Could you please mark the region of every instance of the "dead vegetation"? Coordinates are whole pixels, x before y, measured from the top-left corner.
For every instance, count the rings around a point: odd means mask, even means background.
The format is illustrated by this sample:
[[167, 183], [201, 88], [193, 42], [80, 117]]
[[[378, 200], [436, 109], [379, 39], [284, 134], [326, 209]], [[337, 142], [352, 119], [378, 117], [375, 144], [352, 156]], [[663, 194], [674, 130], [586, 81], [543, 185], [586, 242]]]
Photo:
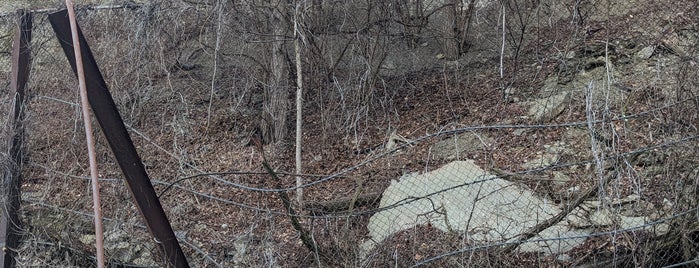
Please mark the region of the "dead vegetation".
[[[272, 1], [149, 1], [134, 9], [80, 10], [78, 16], [89, 43], [191, 265], [198, 267], [314, 266], [347, 267], [424, 266], [443, 267], [564, 266], [663, 266], [695, 260], [699, 229], [687, 212], [697, 208], [697, 102], [699, 33], [695, 3], [664, 3], [660, 1], [636, 1], [623, 5], [609, 1], [575, 1], [575, 5], [553, 1], [506, 1], [504, 50], [500, 2], [470, 1], [469, 28], [444, 33], [443, 15], [452, 9], [417, 5], [412, 1], [296, 1], [304, 10], [303, 68], [294, 69], [290, 6]], [[603, 200], [637, 194], [648, 202], [659, 220], [672, 226], [671, 232], [658, 237], [644, 230], [619, 230], [618, 226], [599, 226], [587, 241], [564, 256], [499, 251], [508, 243], [481, 244], [468, 240], [468, 234], [445, 233], [425, 224], [391, 236], [370, 258], [362, 258], [358, 246], [368, 238], [367, 221], [379, 208], [378, 196], [390, 183], [408, 173], [431, 171], [451, 161], [435, 157], [435, 144], [465, 132], [491, 137], [493, 141], [477, 150], [465, 151], [454, 159], [472, 159], [484, 169], [505, 172], [540, 195], [562, 206], [576, 200], [574, 188], [589, 189], [603, 175], [615, 174], [592, 200]], [[90, 190], [75, 82], [44, 15], [37, 13], [26, 125], [23, 211], [28, 228], [19, 263], [28, 266], [91, 266]], [[143, 225], [104, 137], [97, 135], [108, 255], [115, 262], [157, 267], [161, 256]], [[294, 99], [296, 71], [305, 74], [303, 156], [306, 207], [287, 208], [282, 193], [294, 191], [293, 112], [290, 105], [269, 106]], [[541, 98], [547, 85], [573, 92], [562, 113], [546, 122], [535, 122], [528, 116], [529, 102]], [[528, 169], [521, 165], [545, 154], [545, 146], [564, 141], [567, 147], [551, 165]], [[599, 83], [601, 99], [586, 105], [585, 94], [597, 73], [614, 79]], [[281, 181], [275, 181], [263, 167], [261, 153], [253, 144], [256, 137], [266, 142], [262, 150]], [[13, 18], [1, 17], [0, 45], [12, 36]], [[387, 150], [387, 144], [395, 132], [410, 141]], [[288, 212], [295, 213], [308, 237], [301, 239]], [[1, 45], [2, 67], [10, 61], [7, 46]], [[7, 90], [3, 90], [2, 111], [9, 109]], [[571, 179], [561, 184], [553, 183], [558, 173]], [[440, 59], [446, 48], [455, 60]], [[653, 48], [649, 57], [638, 54], [648, 47]], [[454, 36], [469, 35], [468, 44]], [[314, 242], [320, 250], [307, 250]]]

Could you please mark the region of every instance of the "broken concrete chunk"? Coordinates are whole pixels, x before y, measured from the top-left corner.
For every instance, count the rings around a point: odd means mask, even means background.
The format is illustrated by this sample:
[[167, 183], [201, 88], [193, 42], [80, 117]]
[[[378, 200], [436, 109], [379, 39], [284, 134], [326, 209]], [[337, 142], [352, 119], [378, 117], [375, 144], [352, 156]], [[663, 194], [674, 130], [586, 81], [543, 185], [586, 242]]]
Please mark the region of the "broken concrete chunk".
[[[515, 239], [525, 231], [561, 212], [559, 208], [550, 201], [537, 197], [535, 193], [526, 187], [497, 177], [487, 173], [475, 164], [472, 160], [452, 162], [436, 170], [422, 174], [413, 173], [404, 176], [398, 181], [393, 181], [383, 194], [380, 204], [380, 208], [388, 208], [373, 215], [370, 219], [368, 225], [370, 239], [366, 240], [361, 247], [364, 256], [387, 238], [396, 233], [420, 225], [429, 224], [445, 232], [466, 233], [471, 241], [486, 243]], [[557, 246], [538, 242], [525, 243], [520, 250], [535, 252], [549, 252], [556, 253], [560, 250], [568, 250], [585, 240], [571, 239]], [[571, 231], [564, 221], [545, 230], [533, 239], [551, 239], [565, 235], [576, 236], [585, 231], [575, 230]]]

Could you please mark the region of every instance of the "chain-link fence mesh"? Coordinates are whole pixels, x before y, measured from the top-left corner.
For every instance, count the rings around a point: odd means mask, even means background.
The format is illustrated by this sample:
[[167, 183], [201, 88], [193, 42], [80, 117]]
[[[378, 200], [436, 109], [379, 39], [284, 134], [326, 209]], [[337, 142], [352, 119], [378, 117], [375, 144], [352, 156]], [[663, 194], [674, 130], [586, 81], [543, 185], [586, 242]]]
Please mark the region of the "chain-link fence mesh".
[[[699, 247], [697, 130], [699, 71], [699, 9], [694, 1], [395, 1], [150, 1], [123, 8], [96, 8], [98, 4], [81, 6], [77, 17], [189, 261], [195, 267], [387, 267], [491, 267], [516, 266], [651, 267], [696, 265]], [[32, 64], [27, 105], [23, 199], [24, 240], [18, 256], [20, 266], [93, 265], [94, 243], [87, 158], [74, 77], [44, 13], [35, 13]], [[97, 135], [107, 255], [113, 262], [155, 267], [163, 263], [161, 253], [145, 228], [103, 136]], [[292, 204], [303, 230], [295, 229], [278, 193], [295, 194], [293, 104], [297, 71], [294, 66], [293, 22], [299, 22], [304, 83], [303, 204]], [[7, 13], [0, 18], [3, 76], [9, 77], [10, 49], [16, 18]], [[263, 152], [282, 181], [275, 181], [262, 167]], [[301, 242], [300, 233], [308, 233], [315, 248]], [[279, 128], [289, 128], [284, 139], [273, 139]], [[4, 88], [2, 111], [12, 105]], [[261, 153], [254, 144], [259, 137], [265, 144]]]

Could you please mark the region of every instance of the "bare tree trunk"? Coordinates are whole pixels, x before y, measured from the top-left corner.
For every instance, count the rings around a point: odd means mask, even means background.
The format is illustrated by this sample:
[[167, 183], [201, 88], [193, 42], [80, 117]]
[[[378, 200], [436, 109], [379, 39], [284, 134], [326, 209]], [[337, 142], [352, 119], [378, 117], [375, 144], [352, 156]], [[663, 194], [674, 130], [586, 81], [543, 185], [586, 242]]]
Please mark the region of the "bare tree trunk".
[[[296, 142], [295, 147], [296, 173], [301, 174], [302, 170], [302, 155], [301, 153], [302, 139], [303, 89], [303, 76], [301, 56], [300, 40], [303, 36], [300, 31], [302, 30], [299, 26], [299, 19], [301, 16], [300, 9], [304, 4], [305, 1], [296, 4], [294, 11], [294, 37], [295, 59], [297, 84], [296, 97]], [[301, 209], [303, 206], [303, 188], [301, 188], [303, 181], [302, 177], [299, 175], [296, 178], [296, 201]]]
[[452, 60], [458, 59], [460, 55], [466, 52], [468, 47], [467, 37], [470, 29], [472, 12], [475, 7], [475, 0], [471, 0], [468, 2], [468, 6], [464, 6], [463, 0], [449, 0], [446, 4], [448, 5], [446, 10], [445, 19], [443, 30], [445, 36], [444, 49], [445, 58]]
[[452, 60], [457, 59], [460, 54], [459, 43], [457, 38], [458, 34], [458, 18], [457, 9], [460, 5], [461, 0], [450, 0], [447, 2], [448, 6], [446, 10], [443, 32], [445, 36], [444, 45], [444, 54], [446, 59]]
[[288, 102], [287, 79], [288, 70], [285, 62], [284, 45], [284, 38], [286, 31], [286, 25], [283, 14], [283, 9], [284, 4], [278, 0], [271, 0], [270, 3], [272, 7], [269, 20], [269, 26], [274, 39], [271, 44], [270, 76], [264, 95], [265, 98], [263, 119], [261, 123], [261, 133], [265, 142], [274, 142], [283, 140], [287, 134], [286, 119], [289, 106]]

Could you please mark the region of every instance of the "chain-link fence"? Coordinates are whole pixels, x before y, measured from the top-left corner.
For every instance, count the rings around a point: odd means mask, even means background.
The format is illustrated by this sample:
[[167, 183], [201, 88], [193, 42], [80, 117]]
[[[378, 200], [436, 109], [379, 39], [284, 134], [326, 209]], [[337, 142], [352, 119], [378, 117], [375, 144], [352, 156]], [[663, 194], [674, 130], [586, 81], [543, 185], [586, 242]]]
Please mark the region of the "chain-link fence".
[[[141, 1], [118, 9], [89, 4], [78, 9], [78, 19], [127, 127], [191, 265], [198, 267], [387, 267], [495, 267], [516, 266], [649, 267], [696, 265], [699, 245], [697, 146], [699, 25], [697, 3], [662, 1], [394, 1]], [[94, 266], [94, 247], [89, 180], [76, 81], [43, 11], [34, 15], [32, 58], [27, 104], [22, 218], [25, 232], [17, 258], [20, 266]], [[144, 266], [162, 266], [162, 254], [144, 226], [106, 141], [98, 134], [97, 141], [107, 255], [112, 262]], [[302, 175], [294, 171], [292, 104], [299, 72], [304, 82]], [[0, 18], [3, 76], [9, 77], [10, 49], [16, 18], [7, 13]], [[298, 175], [302, 178], [303, 201], [286, 208], [287, 194], [294, 197]], [[293, 40], [299, 35], [302, 70], [295, 69]], [[280, 180], [263, 168], [263, 154]], [[12, 106], [5, 88], [2, 109]]]

